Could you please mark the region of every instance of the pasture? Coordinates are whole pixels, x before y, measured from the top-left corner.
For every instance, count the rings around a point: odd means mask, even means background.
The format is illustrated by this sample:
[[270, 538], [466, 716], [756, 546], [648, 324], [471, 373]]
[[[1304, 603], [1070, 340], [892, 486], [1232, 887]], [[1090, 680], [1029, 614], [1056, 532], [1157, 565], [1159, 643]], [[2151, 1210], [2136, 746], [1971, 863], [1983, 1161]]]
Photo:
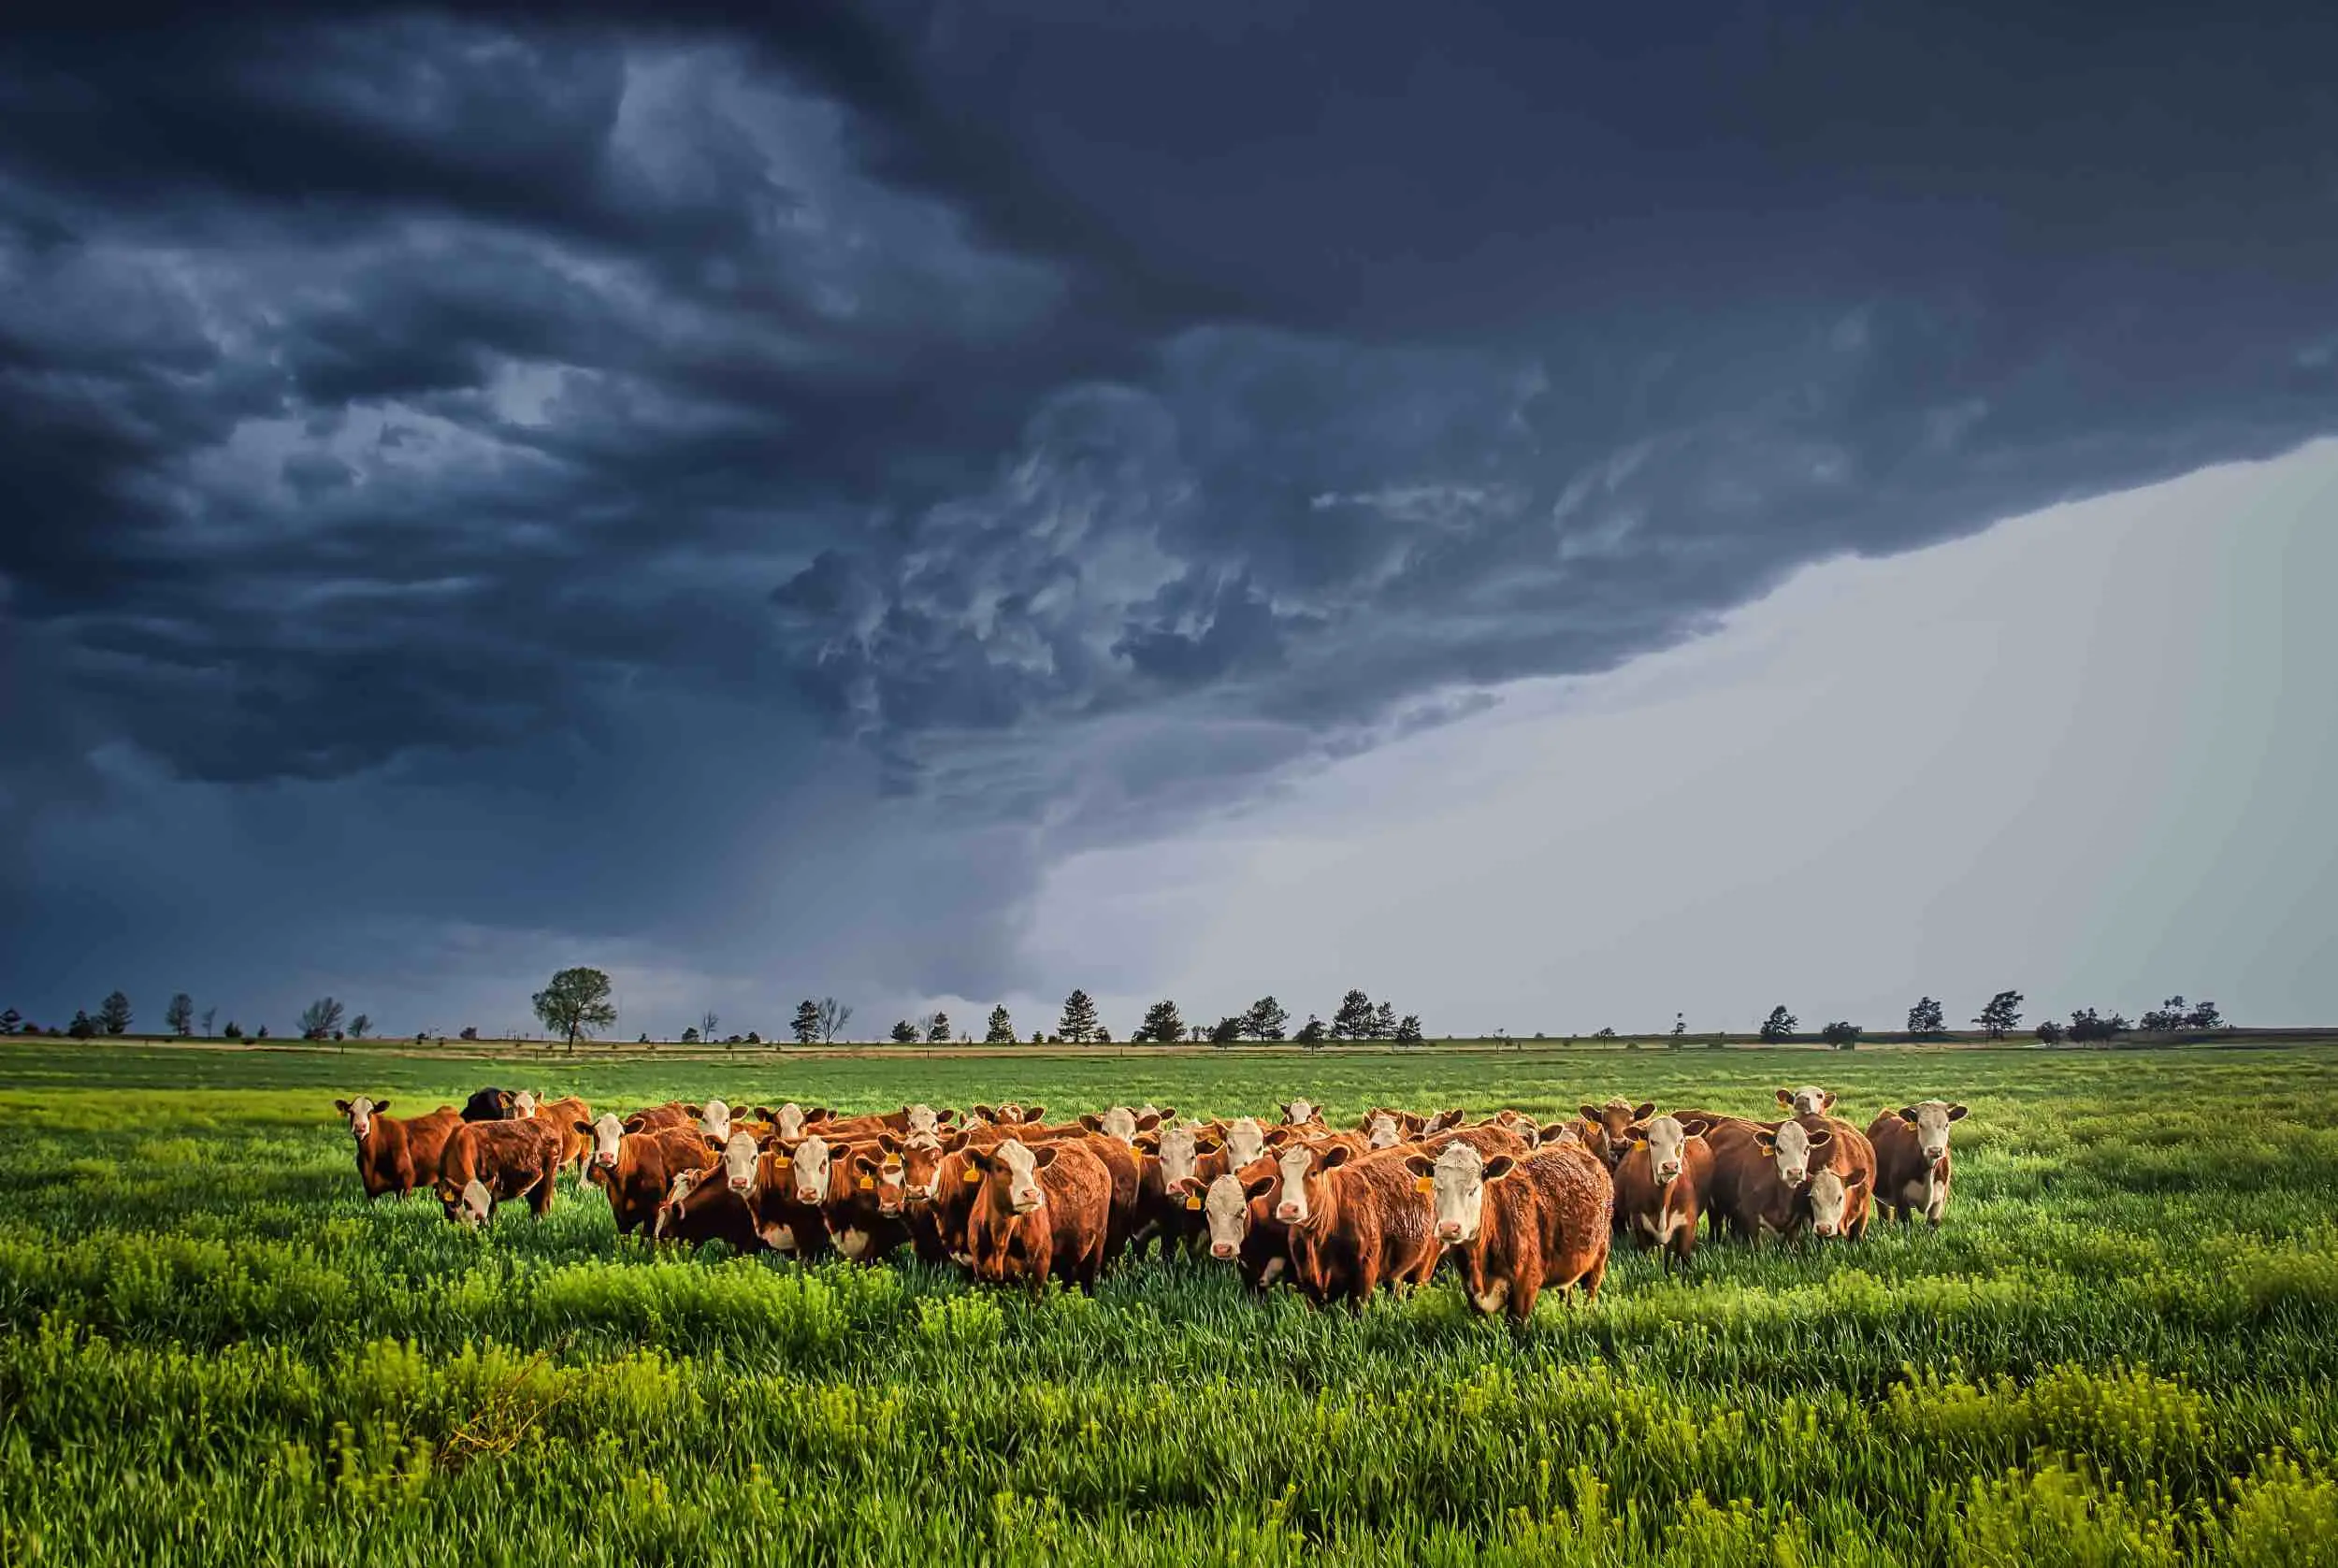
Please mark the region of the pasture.
[[[2338, 1053], [2325, 1048], [2117, 1052], [1731, 1050], [1009, 1057], [455, 1062], [378, 1047], [248, 1053], [0, 1042], [0, 1562], [1194, 1564], [2332, 1562], [2338, 1553]], [[1611, 1094], [1760, 1115], [1777, 1087], [1814, 1082], [1837, 1090], [1851, 1118], [1936, 1094], [1961, 1100], [1955, 1206], [1939, 1232], [1878, 1224], [1863, 1242], [1702, 1246], [1684, 1272], [1622, 1245], [1595, 1306], [1548, 1297], [1525, 1328], [1472, 1315], [1450, 1281], [1357, 1312], [1243, 1293], [1230, 1268], [1205, 1260], [1124, 1261], [1091, 1298], [1052, 1287], [1041, 1302], [916, 1265], [795, 1264], [619, 1242], [601, 1196], [565, 1178], [546, 1221], [509, 1204], [483, 1236], [448, 1226], [430, 1198], [367, 1202], [332, 1099], [361, 1090], [415, 1113], [489, 1083], [584, 1095], [597, 1110], [709, 1095], [871, 1109], [1018, 1098], [1060, 1115], [1149, 1100], [1195, 1115], [1254, 1113], [1305, 1092], [1347, 1126], [1372, 1102], [1559, 1115]]]

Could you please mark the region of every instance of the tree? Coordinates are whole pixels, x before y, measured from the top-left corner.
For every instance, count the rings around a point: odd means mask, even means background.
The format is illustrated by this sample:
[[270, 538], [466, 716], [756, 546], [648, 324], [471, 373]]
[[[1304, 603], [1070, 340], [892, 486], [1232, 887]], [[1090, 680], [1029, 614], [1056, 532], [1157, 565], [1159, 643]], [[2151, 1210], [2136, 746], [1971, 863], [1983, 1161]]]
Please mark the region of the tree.
[[1846, 1021], [1833, 1021], [1824, 1026], [1820, 1037], [1822, 1041], [1840, 1049], [1851, 1049], [1855, 1048], [1863, 1032], [1859, 1026]]
[[1759, 1030], [1759, 1037], [1766, 1042], [1774, 1043], [1787, 1039], [1793, 1034], [1797, 1026], [1797, 1018], [1782, 1004], [1775, 1007]]
[[810, 999], [804, 999], [796, 1011], [791, 1027], [794, 1037], [799, 1044], [809, 1045], [818, 1040], [821, 1025], [819, 1003]]
[[1007, 1009], [1001, 1003], [994, 1006], [989, 1015], [985, 1039], [986, 1044], [1012, 1044], [1019, 1043]]
[[820, 1000], [819, 1010], [821, 1038], [823, 1044], [832, 1044], [849, 1022], [853, 1014], [854, 1008], [830, 996], [825, 996]]
[[1309, 1049], [1320, 1049], [1325, 1042], [1329, 1031], [1320, 1017], [1311, 1014], [1295, 1037], [1297, 1043]]
[[918, 1040], [918, 1034], [915, 1026], [906, 1019], [897, 1021], [890, 1032], [889, 1039], [896, 1043], [914, 1043]]
[[1094, 1037], [1097, 1043], [1113, 1043], [1113, 1036], [1108, 1027], [1100, 1022], [1096, 1028]]
[[686, 1027], [680, 1038], [680, 1043], [698, 1043], [700, 1038], [699, 1030], [696, 1027]]
[[78, 1009], [67, 1029], [69, 1036], [76, 1039], [92, 1039], [98, 1033], [98, 1025], [90, 1016], [86, 1011]]
[[1616, 1031], [1610, 1027], [1603, 1027], [1594, 1034], [1594, 1039], [1616, 1039]]
[[1221, 1048], [1239, 1042], [1247, 1032], [1247, 1019], [1242, 1015], [1229, 1015], [1221, 1018], [1208, 1030], [1208, 1038], [1212, 1043]]
[[1399, 1044], [1421, 1044], [1424, 1039], [1421, 1018], [1416, 1014], [1407, 1014], [1399, 1021], [1392, 1034], [1393, 1040]]
[[1280, 1041], [1284, 1039], [1290, 1014], [1271, 994], [1257, 1000], [1243, 1016], [1244, 1033], [1261, 1041]]
[[192, 1033], [194, 1012], [192, 998], [185, 992], [174, 994], [166, 1009], [164, 1020], [176, 1035], [184, 1038]]
[[[206, 1009], [202, 1015], [203, 1033], [206, 1038], [212, 1036], [217, 1007]], [[359, 1022], [361, 1027], [359, 1032], [362, 1033], [362, 1026], [368, 1021], [361, 1017]]]
[[2003, 1040], [2018, 1023], [2024, 1000], [2022, 993], [2010, 989], [1998, 992], [1972, 1021], [1983, 1029], [1987, 1039]]
[[23, 1026], [22, 1014], [17, 1009], [10, 1007], [0, 1013], [0, 1034], [16, 1035]]
[[1097, 1009], [1091, 998], [1082, 989], [1075, 988], [1064, 1000], [1060, 1020], [1059, 1031], [1064, 1040], [1075, 1043], [1084, 1043], [1097, 1035], [1100, 1028]]
[[1370, 1037], [1376, 1040], [1394, 1038], [1400, 1023], [1392, 1003], [1385, 1000], [1376, 1005]]
[[1365, 993], [1360, 989], [1350, 989], [1344, 997], [1335, 1012], [1330, 1029], [1334, 1038], [1344, 1040], [1369, 1038], [1374, 1017], [1373, 1006]]
[[372, 1022], [368, 1014], [360, 1014], [349, 1024], [349, 1032], [352, 1038], [362, 1039], [367, 1037]]
[[718, 1041], [719, 1019], [717, 1014], [713, 1009], [707, 1009], [702, 1014], [700, 1024], [700, 1039], [710, 1043]]
[[253, 1039], [256, 1041], [264, 1041], [269, 1037], [269, 1029], [264, 1023], [253, 1032]]
[[535, 1013], [552, 1032], [565, 1036], [568, 1053], [572, 1055], [577, 1039], [615, 1023], [616, 1009], [610, 1003], [611, 983], [608, 975], [596, 968], [577, 967], [557, 971], [545, 990], [531, 998]]
[[[323, 1040], [341, 1024], [344, 1011], [343, 1004], [328, 995], [312, 1001], [300, 1015], [299, 1021], [303, 1039]], [[472, 1030], [464, 1036], [468, 1039], [476, 1039], [476, 1031]]]
[[925, 1036], [926, 1041], [931, 1043], [945, 1043], [950, 1042], [952, 1030], [945, 1013], [937, 1010], [928, 1021]]
[[124, 992], [117, 989], [105, 999], [96, 1016], [96, 1022], [105, 1033], [111, 1036], [120, 1036], [128, 1032], [132, 1020], [131, 1005]]
[[749, 1044], [759, 1044], [763, 1043], [758, 1031], [751, 1029], [745, 1034], [745, 1043]]
[[1926, 995], [1910, 1009], [1907, 1018], [1907, 1031], [1917, 1039], [1936, 1038], [1945, 1033], [1944, 1011], [1942, 1004]]
[[2195, 1030], [2213, 1030], [2227, 1028], [2216, 1003], [2212, 1000], [2205, 1000], [2194, 1006], [2184, 1021], [2185, 1029]]
[[2036, 1027], [2035, 1037], [2042, 1044], [2050, 1045], [2061, 1043], [2065, 1037], [2065, 1029], [2057, 1021], [2049, 1018], [2041, 1021]]
[[224, 1038], [232, 1041], [243, 1038], [243, 1032], [238, 1024], [231, 1018], [223, 1032]]
[[469, 1042], [475, 1042], [479, 1037], [478, 1030], [475, 1026], [467, 1026], [458, 1032], [458, 1039]]
[[2092, 1043], [2112, 1041], [2131, 1028], [2128, 1020], [2115, 1012], [2107, 1018], [2100, 1016], [2090, 1007], [2073, 1012], [2067, 1034], [2071, 1043]]
[[1165, 1000], [1150, 1005], [1131, 1040], [1137, 1043], [1177, 1043], [1184, 1038], [1186, 1028], [1174, 1000]]

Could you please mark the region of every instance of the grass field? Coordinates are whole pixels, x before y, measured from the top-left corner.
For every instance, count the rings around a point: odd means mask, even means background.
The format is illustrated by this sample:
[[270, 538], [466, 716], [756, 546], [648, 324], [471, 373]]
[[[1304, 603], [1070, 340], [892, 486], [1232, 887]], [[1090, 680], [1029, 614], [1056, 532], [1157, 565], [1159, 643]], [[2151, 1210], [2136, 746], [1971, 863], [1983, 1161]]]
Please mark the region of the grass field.
[[[512, 1067], [382, 1050], [224, 1053], [45, 1042], [0, 1043], [0, 1562], [709, 1562], [1271, 1563], [2329, 1562], [2338, 1560], [2338, 1056], [2329, 1048], [2113, 1053], [1705, 1051], [1248, 1057], [614, 1061]], [[489, 1082], [584, 1094], [598, 1108], [709, 1094], [870, 1108], [1017, 1097], [1062, 1113], [1148, 1099], [1197, 1114], [1249, 1112], [1304, 1091], [1348, 1118], [1373, 1101], [1555, 1112], [1612, 1093], [1757, 1111], [1778, 1086], [1834, 1086], [1853, 1118], [1933, 1093], [1962, 1100], [1956, 1207], [1940, 1233], [1876, 1229], [1862, 1245], [1701, 1250], [1685, 1275], [1625, 1255], [1593, 1309], [1550, 1300], [1523, 1331], [1471, 1316], [1450, 1284], [1358, 1314], [1244, 1296], [1222, 1267], [1148, 1261], [1110, 1273], [1095, 1298], [998, 1296], [914, 1266], [817, 1268], [619, 1244], [602, 1199], [567, 1185], [541, 1226], [513, 1204], [484, 1239], [446, 1226], [430, 1201], [366, 1203], [331, 1098], [361, 1089], [416, 1112]]]

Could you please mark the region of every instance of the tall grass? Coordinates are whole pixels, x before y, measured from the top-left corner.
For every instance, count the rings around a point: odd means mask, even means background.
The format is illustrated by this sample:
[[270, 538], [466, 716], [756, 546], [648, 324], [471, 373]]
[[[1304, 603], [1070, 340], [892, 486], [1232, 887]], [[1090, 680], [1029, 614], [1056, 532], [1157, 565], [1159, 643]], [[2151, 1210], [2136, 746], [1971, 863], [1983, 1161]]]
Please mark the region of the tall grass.
[[1256, 1110], [1303, 1089], [1346, 1117], [1377, 1101], [1559, 1112], [1609, 1093], [1756, 1110], [1773, 1088], [1817, 1079], [1855, 1115], [1939, 1092], [1962, 1100], [1956, 1206], [1943, 1230], [1876, 1229], [1864, 1244], [1703, 1249], [1686, 1271], [1624, 1254], [1595, 1308], [1550, 1302], [1523, 1330], [1472, 1315], [1449, 1283], [1356, 1313], [1244, 1294], [1222, 1268], [1147, 1259], [1110, 1273], [1096, 1297], [995, 1295], [907, 1262], [872, 1269], [657, 1251], [615, 1236], [604, 1202], [568, 1185], [541, 1225], [513, 1207], [483, 1237], [447, 1227], [429, 1203], [363, 1201], [330, 1098], [359, 1088], [423, 1109], [478, 1086], [424, 1059], [352, 1055], [344, 1080], [310, 1057], [234, 1058], [235, 1082], [179, 1086], [172, 1053], [0, 1047], [0, 1562], [956, 1561], [1006, 1563], [2318, 1562], [2338, 1550], [2338, 1058], [2304, 1051], [2027, 1057], [1977, 1052], [1557, 1054], [1454, 1059], [830, 1062], [721, 1074], [632, 1061], [491, 1075], [619, 1105], [708, 1093], [865, 1107], [1015, 1097], [1067, 1111], [1147, 1098], [1199, 1114]]

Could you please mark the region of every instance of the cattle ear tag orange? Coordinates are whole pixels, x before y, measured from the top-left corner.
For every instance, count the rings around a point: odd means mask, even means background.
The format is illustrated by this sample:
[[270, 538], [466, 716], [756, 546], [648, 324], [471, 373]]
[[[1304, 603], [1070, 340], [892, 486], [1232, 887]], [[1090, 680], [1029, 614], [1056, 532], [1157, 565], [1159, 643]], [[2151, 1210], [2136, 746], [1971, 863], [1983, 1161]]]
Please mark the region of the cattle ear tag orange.
[[963, 1180], [968, 1185], [977, 1185], [981, 1179], [980, 1173], [973, 1168], [968, 1168], [963, 1174]]
[[1433, 1195], [1435, 1190], [1435, 1181], [1433, 1176], [1422, 1176], [1417, 1178], [1414, 1185], [1417, 1191], [1424, 1195]]
[[1198, 1195], [1188, 1195], [1184, 1201], [1184, 1206], [1189, 1210], [1201, 1210], [1204, 1206], [1204, 1200]]
[[863, 1190], [873, 1189], [875, 1184], [872, 1176], [864, 1174], [858, 1178], [858, 1187]]

